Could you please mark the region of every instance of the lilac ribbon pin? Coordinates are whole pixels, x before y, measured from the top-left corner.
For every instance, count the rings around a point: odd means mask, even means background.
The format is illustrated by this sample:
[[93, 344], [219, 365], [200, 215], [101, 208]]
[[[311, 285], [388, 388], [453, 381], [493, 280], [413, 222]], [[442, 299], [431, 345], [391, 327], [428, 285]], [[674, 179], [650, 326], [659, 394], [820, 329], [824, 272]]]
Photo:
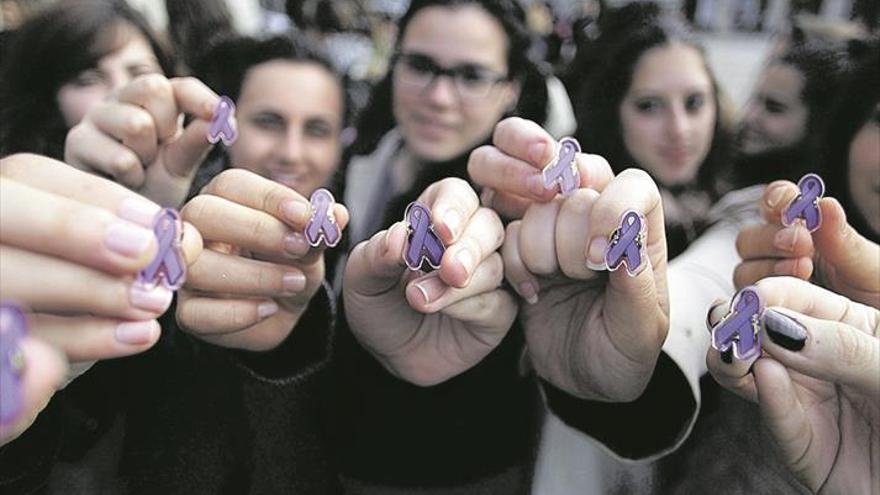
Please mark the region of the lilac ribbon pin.
[[182, 223], [176, 210], [169, 208], [164, 208], [155, 216], [153, 228], [158, 244], [158, 251], [151, 263], [138, 274], [138, 282], [150, 289], [162, 283], [170, 290], [177, 290], [184, 284], [186, 277], [186, 266], [180, 244], [182, 233]]
[[548, 189], [554, 188], [555, 183], [559, 185], [560, 193], [567, 196], [579, 187], [580, 182], [578, 169], [575, 160], [576, 154], [582, 150], [576, 138], [566, 137], [559, 141], [559, 150], [556, 157], [542, 171], [544, 187]]
[[821, 213], [818, 204], [819, 200], [824, 195], [825, 187], [823, 180], [817, 174], [809, 173], [802, 177], [798, 183], [800, 193], [788, 207], [783, 214], [783, 225], [789, 226], [795, 223], [799, 217], [805, 221], [806, 228], [812, 233], [821, 226]]
[[732, 345], [734, 356], [740, 360], [747, 360], [761, 353], [761, 320], [764, 308], [761, 300], [755, 288], [750, 286], [740, 290], [731, 303], [729, 313], [712, 328], [712, 347], [721, 352], [727, 351]]
[[15, 421], [22, 411], [23, 405], [23, 393], [21, 381], [21, 372], [24, 366], [24, 361], [19, 342], [27, 335], [27, 324], [23, 311], [17, 306], [10, 303], [2, 303], [0, 307], [0, 425], [8, 425]]
[[222, 140], [223, 144], [227, 146], [231, 145], [237, 139], [237, 132], [231, 122], [232, 118], [235, 114], [235, 104], [231, 99], [222, 95], [215, 109], [207, 137], [208, 141], [212, 144], [216, 144], [217, 142]]
[[405, 217], [410, 229], [409, 242], [404, 254], [404, 260], [410, 270], [419, 271], [425, 262], [433, 269], [438, 269], [445, 250], [442, 242], [434, 231], [429, 209], [421, 203], [413, 202], [406, 208]]
[[327, 189], [321, 188], [314, 191], [310, 198], [312, 210], [312, 215], [304, 231], [305, 236], [309, 244], [313, 247], [318, 247], [322, 241], [329, 247], [335, 247], [341, 239], [341, 233], [333, 215], [332, 207], [335, 203], [335, 198]]
[[637, 275], [643, 267], [643, 257], [642, 248], [644, 236], [645, 224], [644, 218], [637, 212], [633, 210], [626, 210], [622, 216], [619, 226], [612, 235], [605, 256], [605, 262], [609, 271], [614, 271], [619, 268], [621, 264], [625, 265], [628, 275], [633, 276]]

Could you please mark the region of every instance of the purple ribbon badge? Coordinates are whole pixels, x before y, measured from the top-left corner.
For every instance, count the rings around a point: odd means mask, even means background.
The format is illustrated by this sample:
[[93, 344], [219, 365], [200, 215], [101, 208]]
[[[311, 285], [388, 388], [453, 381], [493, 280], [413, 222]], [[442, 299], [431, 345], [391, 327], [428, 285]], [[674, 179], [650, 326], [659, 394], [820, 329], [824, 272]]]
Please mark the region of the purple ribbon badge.
[[580, 182], [578, 169], [575, 160], [576, 154], [582, 150], [576, 138], [566, 137], [560, 140], [557, 155], [542, 171], [544, 187], [551, 190], [555, 184], [559, 185], [560, 193], [567, 196], [579, 187]]
[[227, 146], [231, 145], [237, 138], [237, 132], [231, 121], [235, 114], [235, 104], [231, 99], [225, 96], [221, 96], [214, 113], [207, 136], [208, 141], [213, 145], [222, 140], [223, 144]]
[[177, 211], [171, 208], [164, 208], [155, 216], [153, 228], [158, 244], [158, 250], [156, 255], [149, 265], [140, 272], [137, 279], [139, 283], [148, 288], [152, 288], [162, 283], [170, 290], [177, 290], [184, 284], [186, 277], [186, 266], [181, 246], [181, 240], [183, 232], [182, 222]]
[[17, 305], [3, 302], [0, 306], [0, 425], [6, 426], [15, 421], [22, 411], [24, 401], [21, 380], [21, 373], [24, 366], [24, 357], [20, 348], [20, 343], [27, 333], [27, 323], [24, 313]]
[[813, 173], [809, 173], [802, 177], [798, 183], [800, 191], [799, 195], [797, 196], [783, 213], [782, 223], [786, 226], [792, 225], [800, 218], [804, 220], [806, 228], [811, 232], [816, 231], [821, 225], [821, 214], [818, 203], [824, 194], [825, 190], [825, 185], [821, 177]]
[[341, 232], [335, 221], [332, 209], [336, 199], [328, 189], [320, 188], [313, 192], [310, 198], [312, 211], [312, 215], [304, 231], [305, 236], [309, 244], [313, 247], [318, 247], [322, 241], [329, 247], [335, 247], [341, 240]]
[[733, 347], [733, 355], [740, 360], [748, 360], [761, 353], [761, 320], [763, 316], [764, 306], [754, 286], [749, 286], [740, 290], [731, 302], [729, 313], [712, 328], [712, 347], [720, 352], [724, 352]]
[[408, 224], [409, 234], [409, 244], [404, 253], [404, 260], [409, 269], [415, 271], [421, 270], [425, 263], [433, 269], [439, 269], [445, 248], [442, 242], [436, 234], [432, 223], [430, 211], [423, 203], [413, 202], [406, 208], [405, 217]]
[[643, 216], [633, 210], [627, 210], [622, 214], [619, 226], [611, 235], [608, 247], [605, 256], [605, 262], [609, 271], [616, 271], [623, 263], [629, 276], [636, 276], [646, 265], [643, 261], [643, 249], [645, 242], [646, 221]]

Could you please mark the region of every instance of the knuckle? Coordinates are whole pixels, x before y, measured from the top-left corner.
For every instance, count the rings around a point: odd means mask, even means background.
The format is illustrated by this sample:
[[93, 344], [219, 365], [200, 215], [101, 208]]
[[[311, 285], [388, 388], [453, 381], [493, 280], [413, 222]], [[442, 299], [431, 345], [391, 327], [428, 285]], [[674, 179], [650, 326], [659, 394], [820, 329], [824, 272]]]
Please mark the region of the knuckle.
[[865, 345], [866, 339], [859, 338], [857, 334], [850, 329], [839, 323], [835, 323], [834, 327], [834, 332], [836, 336], [838, 353], [838, 360], [843, 363], [850, 365], [857, 365], [863, 362], [865, 358], [870, 352], [870, 348]]
[[182, 219], [192, 224], [197, 230], [202, 222], [202, 220], [210, 216], [211, 202], [210, 196], [203, 195], [199, 195], [187, 202], [181, 210], [181, 215]]
[[159, 74], [149, 74], [138, 77], [138, 82], [141, 86], [143, 93], [149, 98], [168, 98], [172, 96], [172, 89], [170, 81], [166, 77]]
[[123, 132], [126, 136], [134, 138], [141, 137], [148, 137], [153, 131], [153, 124], [152, 120], [145, 112], [139, 111], [127, 117], [123, 123]]

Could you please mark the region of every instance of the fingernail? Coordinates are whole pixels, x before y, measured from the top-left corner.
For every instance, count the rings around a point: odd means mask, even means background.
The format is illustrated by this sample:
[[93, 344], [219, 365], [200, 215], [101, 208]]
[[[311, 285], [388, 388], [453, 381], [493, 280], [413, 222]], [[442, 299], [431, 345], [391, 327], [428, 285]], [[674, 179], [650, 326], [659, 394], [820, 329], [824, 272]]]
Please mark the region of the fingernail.
[[487, 187], [482, 190], [480, 197], [481, 201], [481, 205], [487, 207], [491, 207], [496, 194], [495, 190]]
[[257, 308], [257, 314], [259, 319], [262, 320], [277, 313], [279, 308], [277, 304], [272, 301], [259, 304]]
[[449, 209], [444, 213], [442, 217], [451, 234], [452, 234], [453, 239], [456, 239], [461, 232], [462, 222], [462, 215], [458, 211], [453, 209]]
[[112, 251], [127, 257], [140, 257], [148, 250], [151, 242], [155, 237], [153, 231], [125, 222], [116, 222], [107, 227], [105, 234], [105, 245]]
[[144, 345], [153, 341], [160, 330], [159, 325], [154, 321], [133, 321], [121, 323], [116, 327], [115, 334], [116, 340], [120, 343], [128, 345]]
[[118, 212], [119, 217], [137, 224], [147, 227], [151, 227], [156, 216], [160, 209], [158, 205], [140, 198], [131, 198], [123, 201]]
[[173, 292], [160, 285], [150, 289], [145, 288], [140, 283], [135, 283], [130, 290], [130, 303], [135, 307], [147, 311], [159, 313], [164, 313], [170, 305], [173, 297]]
[[798, 351], [803, 348], [807, 339], [807, 333], [806, 329], [802, 324], [790, 317], [773, 309], [770, 309], [765, 312], [764, 318], [765, 326], [768, 335], [773, 342], [786, 349], [793, 351]]
[[475, 263], [473, 255], [466, 249], [461, 249], [455, 256], [456, 261], [463, 267], [468, 276], [472, 275], [474, 268]]
[[293, 232], [285, 237], [283, 241], [283, 249], [290, 255], [297, 257], [307, 254], [311, 247], [308, 243], [303, 234], [297, 232]]
[[287, 273], [282, 278], [282, 286], [284, 291], [290, 293], [295, 293], [303, 291], [306, 286], [306, 277], [301, 273]]
[[546, 143], [542, 142], [532, 144], [529, 148], [528, 155], [531, 162], [535, 164], [540, 165], [545, 161], [544, 157], [547, 147]]
[[605, 262], [605, 255], [608, 245], [608, 239], [600, 236], [601, 237], [595, 237], [589, 244], [587, 260], [587, 267], [592, 270], [607, 270], [607, 265]]
[[797, 236], [796, 230], [794, 226], [790, 227], [787, 227], [777, 232], [774, 237], [773, 246], [780, 250], [788, 252], [793, 252]]
[[308, 219], [309, 205], [297, 200], [289, 200], [283, 202], [280, 207], [282, 214], [288, 222], [299, 224], [305, 223]]
[[720, 356], [722, 361], [723, 362], [727, 364], [732, 364], [733, 360], [733, 353], [732, 348], [730, 348], [725, 351], [722, 351]]
[[771, 209], [775, 209], [779, 205], [783, 198], [785, 194], [785, 186], [780, 184], [780, 185], [771, 186], [771, 188], [766, 194], [766, 202], [767, 206]]
[[414, 286], [419, 290], [427, 304], [437, 300], [445, 294], [447, 287], [446, 285], [435, 272], [424, 277], [418, 281], [414, 282]]
[[537, 285], [530, 281], [519, 283], [518, 288], [519, 294], [530, 304], [536, 304], [538, 301], [538, 290]]
[[707, 330], [712, 331], [713, 327], [711, 321], [711, 317], [717, 308], [727, 303], [724, 299], [715, 299], [707, 312], [706, 321]]
[[527, 179], [527, 187], [528, 191], [536, 197], [542, 197], [546, 194], [546, 189], [544, 185], [543, 176], [541, 173], [536, 173], [538, 174], [530, 175]]

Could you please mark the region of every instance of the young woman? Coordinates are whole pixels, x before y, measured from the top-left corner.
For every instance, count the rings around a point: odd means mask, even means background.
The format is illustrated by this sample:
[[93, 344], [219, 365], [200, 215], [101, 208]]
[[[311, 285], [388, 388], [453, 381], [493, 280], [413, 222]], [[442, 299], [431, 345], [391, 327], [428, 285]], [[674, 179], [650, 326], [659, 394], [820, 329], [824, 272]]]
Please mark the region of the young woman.
[[18, 152], [33, 152], [62, 160], [66, 133], [70, 128], [80, 122], [88, 110], [137, 77], [146, 74], [174, 74], [173, 61], [141, 16], [124, 2], [98, 1], [61, 2], [34, 17], [22, 25], [8, 41], [0, 74], [0, 156]]

